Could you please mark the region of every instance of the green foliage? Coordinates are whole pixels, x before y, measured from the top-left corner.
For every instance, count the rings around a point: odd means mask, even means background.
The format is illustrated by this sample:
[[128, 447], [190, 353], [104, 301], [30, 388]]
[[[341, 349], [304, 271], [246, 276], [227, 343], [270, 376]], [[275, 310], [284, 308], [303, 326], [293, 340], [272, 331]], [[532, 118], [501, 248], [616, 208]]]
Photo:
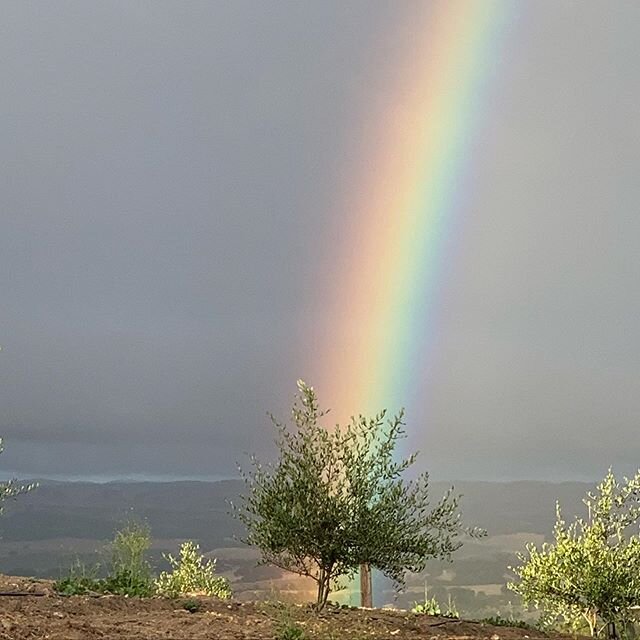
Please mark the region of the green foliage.
[[106, 592], [114, 594], [131, 596], [146, 597], [153, 595], [154, 589], [151, 577], [151, 569], [146, 559], [146, 555], [151, 545], [151, 537], [149, 527], [145, 524], [134, 522], [127, 522], [123, 528], [117, 531], [111, 544], [112, 558], [112, 573], [104, 580], [104, 588]]
[[128, 569], [121, 569], [109, 576], [102, 581], [103, 587], [103, 592], [118, 595], [122, 595], [130, 597], [151, 597], [155, 592], [152, 580], [149, 576], [145, 576], [135, 573]]
[[276, 640], [306, 640], [307, 637], [303, 629], [298, 625], [294, 623], [289, 622], [281, 626], [277, 629], [276, 636]]
[[[0, 516], [3, 511], [3, 503], [7, 500], [29, 492], [37, 488], [38, 484], [36, 483], [32, 483], [24, 485], [19, 483], [15, 480], [11, 480], [0, 483]], [[3, 441], [0, 437], [0, 455], [4, 450]]]
[[53, 586], [55, 591], [60, 594], [69, 596], [74, 595], [103, 594], [122, 595], [130, 597], [151, 597], [154, 593], [152, 582], [139, 576], [133, 576], [129, 570], [122, 570], [105, 578], [96, 578], [91, 575], [80, 575], [72, 569], [68, 575], [55, 582]]
[[505, 618], [497, 614], [494, 616], [485, 618], [480, 621], [483, 623], [488, 624], [494, 626], [499, 626], [516, 628], [520, 628], [524, 629], [533, 630], [534, 628], [533, 626], [522, 620], [518, 620], [513, 618]]
[[594, 492], [589, 492], [584, 500], [588, 513], [586, 520], [577, 518], [567, 526], [558, 507], [553, 543], [544, 543], [540, 549], [530, 544], [526, 549], [528, 556], [518, 554], [522, 565], [513, 570], [519, 580], [508, 586], [520, 595], [525, 603], [542, 610], [541, 623], [550, 626], [558, 624], [576, 631], [586, 624], [592, 636], [597, 635], [608, 622], [625, 622], [629, 620], [631, 608], [640, 604], [640, 538], [638, 534], [638, 522], [640, 518], [640, 471], [621, 485], [610, 470]]
[[97, 593], [143, 597], [151, 597], [154, 593], [154, 586], [152, 581], [150, 568], [145, 558], [145, 554], [150, 546], [150, 532], [148, 526], [129, 522], [124, 528], [116, 532], [114, 539], [110, 545], [112, 556], [110, 574], [105, 578], [97, 578], [98, 568], [89, 569], [79, 562], [72, 566], [68, 575], [54, 583], [55, 592], [65, 595], [82, 595], [90, 593]]
[[205, 560], [199, 551], [199, 546], [191, 540], [182, 544], [180, 548], [180, 559], [176, 559], [171, 554], [165, 555], [166, 560], [170, 563], [173, 569], [172, 573], [162, 572], [155, 582], [156, 589], [159, 594], [171, 597], [192, 593], [200, 594], [222, 598], [231, 598], [231, 589], [227, 578], [215, 575], [215, 561]]
[[294, 617], [295, 606], [284, 603], [273, 603], [271, 615], [275, 618], [275, 636], [276, 640], [307, 640], [307, 636], [303, 629], [296, 621]]
[[461, 618], [458, 611], [454, 600], [452, 599], [451, 594], [448, 594], [448, 600], [447, 607], [443, 614], [444, 617], [457, 619]]
[[201, 602], [194, 598], [190, 598], [185, 600], [182, 606], [187, 611], [191, 613], [195, 613], [201, 609]]
[[441, 610], [440, 606], [435, 597], [430, 598], [432, 599], [427, 599], [422, 603], [414, 603], [414, 606], [411, 610], [412, 613], [419, 614], [424, 614], [433, 616], [437, 616], [441, 615]]
[[95, 588], [96, 584], [96, 581], [88, 578], [77, 578], [71, 575], [62, 578], [54, 582], [53, 587], [54, 591], [59, 594], [64, 596], [83, 595], [100, 592]]
[[113, 574], [128, 573], [132, 578], [149, 577], [150, 573], [150, 566], [146, 559], [146, 555], [151, 545], [151, 534], [147, 524], [131, 521], [125, 524], [123, 528], [117, 531], [111, 544]]
[[459, 618], [459, 613], [451, 594], [447, 594], [447, 606], [442, 608], [435, 596], [428, 598], [428, 592], [426, 582], [425, 583], [425, 588], [424, 601], [420, 603], [414, 602], [411, 612], [415, 614], [423, 614], [433, 616], [440, 616], [457, 619]]
[[273, 621], [275, 630], [275, 636], [276, 640], [306, 640], [307, 636], [302, 628], [296, 620], [295, 612], [298, 608], [296, 605], [275, 599], [264, 601], [258, 604], [258, 609], [266, 616]]
[[58, 593], [65, 596], [80, 595], [86, 595], [92, 593], [103, 593], [102, 581], [96, 578], [97, 571], [97, 567], [90, 569], [82, 563], [78, 561], [71, 566], [68, 575], [53, 583], [53, 589]]
[[[401, 476], [415, 462], [416, 454], [399, 462], [393, 461], [396, 442], [404, 436], [403, 413], [388, 420], [384, 411], [372, 418], [356, 417], [345, 427], [336, 426], [331, 432], [318, 424], [326, 413], [320, 411], [314, 389], [299, 381], [299, 392], [292, 410], [294, 428], [290, 429], [274, 420], [278, 436], [279, 460], [275, 466], [264, 466], [254, 458], [252, 472], [242, 474], [250, 490], [235, 513], [248, 529], [245, 542], [261, 549], [264, 562], [312, 578], [318, 585], [316, 608], [324, 607], [333, 584], [341, 576], [352, 577], [360, 564], [369, 564], [395, 581], [398, 587], [403, 586], [405, 571], [419, 572], [424, 569], [428, 558], [449, 558], [461, 545], [459, 538], [464, 531], [458, 511], [458, 498], [449, 491], [434, 507], [430, 505], [427, 474], [422, 474], [414, 481], [407, 482]], [[472, 535], [483, 535], [480, 530], [471, 530]]]

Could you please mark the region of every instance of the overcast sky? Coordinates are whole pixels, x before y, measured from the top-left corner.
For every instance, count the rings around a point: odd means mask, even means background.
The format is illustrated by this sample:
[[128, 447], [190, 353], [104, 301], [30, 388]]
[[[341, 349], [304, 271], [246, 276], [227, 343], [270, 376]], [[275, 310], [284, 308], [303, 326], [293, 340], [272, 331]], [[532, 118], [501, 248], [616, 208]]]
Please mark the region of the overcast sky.
[[[314, 365], [301, 345], [324, 321], [322, 301], [309, 294], [321, 279], [341, 215], [339, 204], [359, 141], [353, 138], [369, 102], [392, 83], [392, 55], [425, 7], [426, 1], [220, 2], [35, 2], [3, 0], [0, 27], [0, 202], [0, 430], [6, 445], [0, 467], [26, 475], [232, 475], [244, 451], [267, 451], [272, 434], [265, 411], [285, 414], [298, 377], [314, 377]], [[427, 425], [409, 425], [410, 443], [422, 449], [421, 462], [439, 478], [598, 478], [609, 465], [628, 474], [640, 465], [640, 178], [640, 5], [633, 1], [520, 2], [502, 49], [501, 73], [475, 145], [473, 196], [445, 271]]]

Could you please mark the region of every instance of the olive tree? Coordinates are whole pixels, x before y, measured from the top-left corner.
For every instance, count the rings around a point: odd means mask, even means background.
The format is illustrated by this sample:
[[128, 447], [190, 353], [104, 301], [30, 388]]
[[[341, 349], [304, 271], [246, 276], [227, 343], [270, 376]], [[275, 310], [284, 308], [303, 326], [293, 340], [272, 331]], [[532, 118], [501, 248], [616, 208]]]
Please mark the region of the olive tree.
[[533, 605], [542, 611], [544, 622], [560, 623], [578, 630], [581, 624], [587, 626], [592, 637], [598, 635], [609, 622], [628, 622], [631, 608], [640, 604], [640, 543], [638, 524], [640, 517], [640, 471], [631, 479], [625, 478], [621, 485], [610, 470], [594, 492], [589, 492], [583, 501], [587, 508], [587, 519], [576, 518], [567, 526], [557, 505], [557, 520], [553, 532], [554, 542], [546, 543], [539, 549], [534, 545], [527, 545], [526, 554], [518, 554], [522, 565], [512, 569], [518, 579], [508, 586], [520, 595], [525, 603]]
[[[429, 479], [426, 473], [409, 482], [402, 475], [416, 461], [416, 454], [398, 462], [394, 461], [395, 446], [404, 433], [403, 413], [387, 420], [385, 411], [372, 418], [356, 417], [344, 427], [337, 425], [329, 431], [319, 423], [327, 413], [320, 411], [314, 389], [299, 381], [299, 392], [292, 410], [293, 428], [272, 419], [277, 430], [278, 462], [265, 466], [253, 456], [251, 471], [241, 471], [249, 490], [233, 511], [246, 527], [245, 542], [258, 548], [265, 562], [313, 579], [317, 585], [316, 608], [322, 609], [336, 580], [344, 576], [352, 578], [360, 565], [375, 567], [402, 587], [406, 571], [422, 571], [429, 558], [448, 559], [461, 545], [460, 535], [469, 530], [463, 527], [458, 509], [458, 498], [450, 491], [431, 507], [429, 496]], [[481, 531], [472, 529], [471, 534], [482, 535]]]

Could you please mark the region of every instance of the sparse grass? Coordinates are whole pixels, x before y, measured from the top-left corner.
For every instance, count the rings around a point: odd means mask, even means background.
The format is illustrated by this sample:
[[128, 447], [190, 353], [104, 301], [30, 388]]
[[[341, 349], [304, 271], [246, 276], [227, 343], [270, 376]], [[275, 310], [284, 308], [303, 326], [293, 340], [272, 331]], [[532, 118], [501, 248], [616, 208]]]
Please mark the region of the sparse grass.
[[296, 605], [294, 605], [277, 600], [260, 603], [258, 608], [273, 621], [275, 629], [275, 640], [307, 640], [308, 636], [300, 624], [295, 618]]
[[276, 634], [276, 640], [306, 640], [307, 637], [303, 629], [297, 624], [289, 621], [280, 625], [277, 629]]
[[460, 617], [455, 601], [449, 593], [448, 595], [448, 600], [447, 607], [442, 615], [445, 617], [455, 619], [459, 619]]

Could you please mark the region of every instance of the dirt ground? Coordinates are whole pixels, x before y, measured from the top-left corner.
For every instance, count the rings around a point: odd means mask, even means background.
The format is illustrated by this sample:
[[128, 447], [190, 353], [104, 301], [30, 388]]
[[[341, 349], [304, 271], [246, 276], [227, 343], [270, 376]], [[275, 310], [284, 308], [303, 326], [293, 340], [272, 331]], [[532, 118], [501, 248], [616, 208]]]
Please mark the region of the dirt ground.
[[143, 600], [116, 596], [88, 597], [84, 596], [60, 597], [53, 593], [50, 582], [0, 576], [0, 639], [5, 640], [109, 640], [113, 639], [140, 640], [170, 639], [181, 640], [266, 640], [281, 637], [284, 627], [295, 625], [302, 629], [310, 640], [379, 639], [417, 640], [423, 638], [462, 640], [521, 640], [547, 637], [542, 633], [420, 615], [390, 610], [367, 610], [330, 608], [317, 616], [306, 607], [280, 605], [276, 603], [246, 603], [199, 597], [199, 611], [191, 613], [183, 608], [185, 599], [170, 600], [156, 598]]

